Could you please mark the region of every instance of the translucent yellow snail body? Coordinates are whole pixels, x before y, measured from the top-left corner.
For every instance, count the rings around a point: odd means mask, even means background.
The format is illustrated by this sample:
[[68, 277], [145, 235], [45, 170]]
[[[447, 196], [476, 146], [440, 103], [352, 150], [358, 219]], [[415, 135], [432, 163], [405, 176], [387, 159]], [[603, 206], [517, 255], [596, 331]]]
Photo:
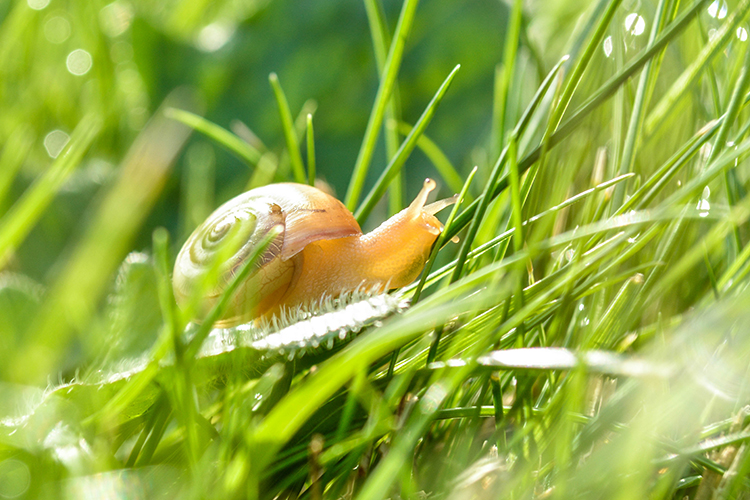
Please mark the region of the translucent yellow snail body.
[[435, 187], [434, 180], [426, 179], [422, 189], [411, 205], [386, 221], [370, 233], [363, 234], [355, 218], [340, 201], [314, 187], [291, 183], [274, 184], [251, 190], [236, 197], [218, 208], [188, 239], [179, 253], [174, 267], [173, 286], [178, 304], [183, 308], [202, 284], [216, 254], [230, 238], [240, 248], [218, 265], [218, 283], [204, 294], [198, 319], [207, 313], [220, 297], [233, 273], [273, 226], [282, 225], [285, 229], [270, 245], [255, 264], [256, 268], [237, 292], [226, 313], [217, 326], [232, 326], [258, 318], [269, 318], [287, 309], [314, 302], [325, 295], [332, 296], [355, 289], [381, 290], [405, 286], [417, 278], [443, 225], [433, 214], [454, 203], [455, 197], [425, 206], [427, 196]]

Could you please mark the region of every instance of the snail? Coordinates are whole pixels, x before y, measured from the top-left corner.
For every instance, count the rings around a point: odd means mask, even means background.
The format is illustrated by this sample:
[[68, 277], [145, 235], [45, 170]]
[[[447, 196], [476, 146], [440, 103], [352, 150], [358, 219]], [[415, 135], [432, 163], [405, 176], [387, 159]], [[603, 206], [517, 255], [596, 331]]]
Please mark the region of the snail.
[[321, 298], [360, 288], [380, 291], [406, 286], [418, 277], [443, 226], [434, 214], [455, 202], [455, 197], [424, 206], [429, 192], [435, 189], [435, 181], [426, 179], [420, 192], [410, 205], [367, 234], [363, 234], [355, 218], [340, 201], [316, 188], [304, 184], [278, 183], [250, 190], [228, 201], [211, 214], [189, 237], [177, 256], [173, 276], [173, 286], [178, 306], [185, 308], [204, 284], [209, 269], [228, 240], [235, 241], [236, 252], [218, 264], [218, 282], [207, 290], [201, 299], [197, 321], [217, 302], [236, 269], [252, 252], [253, 247], [275, 226], [283, 225], [283, 229], [254, 264], [255, 268], [237, 292], [217, 326], [226, 327], [262, 318], [270, 318], [292, 308], [310, 303]]

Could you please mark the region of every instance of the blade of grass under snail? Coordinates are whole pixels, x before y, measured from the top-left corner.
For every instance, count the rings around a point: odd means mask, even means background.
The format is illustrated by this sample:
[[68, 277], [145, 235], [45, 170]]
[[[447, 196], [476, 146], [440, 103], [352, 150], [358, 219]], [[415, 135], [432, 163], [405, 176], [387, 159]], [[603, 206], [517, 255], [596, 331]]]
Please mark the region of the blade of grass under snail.
[[279, 113], [284, 136], [295, 182], [304, 184], [306, 179], [304, 167], [299, 149], [299, 144], [288, 102], [281, 86], [277, 74], [272, 72], [269, 76], [269, 82], [273, 90]]
[[255, 165], [258, 163], [262, 155], [260, 151], [236, 135], [222, 127], [198, 115], [186, 110], [174, 108], [167, 108], [164, 113], [167, 117], [178, 121], [186, 125], [212, 139], [228, 151], [236, 156], [250, 166]]
[[0, 220], [0, 269], [4, 268], [12, 252], [15, 251], [31, 230], [52, 200], [54, 196], [81, 161], [101, 129], [101, 121], [96, 115], [86, 115], [79, 123], [73, 133], [69, 142], [48, 169], [36, 179], [32, 186], [27, 189], [23, 195]]
[[457, 65], [446, 78], [422, 114], [412, 130], [403, 142], [396, 155], [382, 173], [354, 215], [361, 225], [367, 218], [372, 210], [384, 193], [397, 172], [401, 169], [416, 145], [417, 139], [429, 124], [437, 108], [461, 65]]
[[677, 102], [703, 72], [705, 67], [724, 46], [735, 33], [736, 29], [746, 16], [750, 8], [750, 0], [743, 0], [717, 31], [716, 34], [702, 50], [692, 63], [674, 82], [670, 88], [655, 106], [646, 119], [643, 129], [646, 136], [651, 135], [655, 129], [663, 120], [669, 111], [674, 109]]
[[[365, 365], [413, 338], [420, 332], [430, 329], [432, 325], [439, 324], [446, 318], [452, 317], [452, 309], [457, 306], [457, 296], [488, 283], [503, 289], [503, 296], [510, 291], [511, 283], [494, 279], [497, 272], [508, 263], [503, 262], [494, 264], [461, 280], [416, 305], [396, 321], [380, 329], [377, 336], [372, 335], [360, 337], [342, 351], [319, 366], [318, 370], [289, 393], [269, 414], [266, 420], [259, 426], [254, 438], [256, 442], [271, 446], [267, 448], [272, 454], [281, 443], [286, 441], [324, 400], [355, 374], [360, 363]], [[609, 246], [626, 241], [626, 235], [622, 233], [590, 253], [576, 267], [577, 272], [593, 272], [593, 263], [607, 255], [611, 255]], [[524, 307], [525, 314], [530, 314], [540, 302], [548, 299], [549, 294], [564, 287], [571, 277], [564, 276], [555, 286]], [[470, 294], [471, 301], [476, 300], [478, 304], [486, 300], [494, 302], [497, 296], [493, 291], [480, 294]], [[459, 310], [473, 309], [467, 297]], [[529, 258], [527, 249], [514, 258]], [[508, 329], [512, 328], [516, 323], [506, 325]], [[309, 387], [315, 387], [315, 392], [310, 392]], [[515, 321], [521, 321], [519, 316]]]
[[405, 43], [411, 29], [418, 0], [404, 0], [397, 24], [394, 33], [378, 89], [362, 142], [349, 184], [345, 199], [345, 204], [350, 211], [354, 211], [358, 203], [370, 165], [385, 112], [386, 106], [396, 82], [402, 59]]
[[315, 183], [316, 173], [315, 145], [314, 138], [313, 119], [312, 114], [308, 114], [307, 117], [306, 140], [308, 167], [308, 184], [313, 187]]
[[[465, 289], [459, 284], [442, 292], [437, 296], [432, 296], [409, 310], [396, 321], [384, 326], [378, 331], [378, 335], [366, 335], [356, 339], [344, 349], [321, 364], [316, 372], [296, 386], [273, 408], [255, 430], [253, 437], [255, 443], [263, 444], [264, 455], [257, 457], [261, 463], [268, 463], [278, 450], [311, 415], [315, 410], [364, 366], [392, 351], [396, 348], [415, 338], [432, 325], [440, 323], [459, 310], [465, 311], [489, 300], [488, 294], [476, 294], [469, 298], [457, 300]], [[432, 308], [437, 304], [444, 304], [444, 307]]]
[[[531, 167], [539, 158], [543, 147], [551, 147], [559, 143], [573, 132], [591, 112], [604, 102], [622, 85], [649, 60], [656, 56], [671, 40], [681, 33], [698, 13], [707, 0], [698, 0], [671, 23], [660, 35], [655, 42], [645, 49], [619, 72], [608, 80], [565, 121], [558, 128], [548, 139], [545, 143], [538, 145], [519, 161], [519, 173], [523, 173]], [[482, 198], [471, 203], [456, 219], [456, 223], [449, 233], [450, 237], [454, 236], [471, 221]], [[509, 179], [506, 175], [497, 182], [491, 195], [493, 199], [507, 187]]]
[[[464, 182], [461, 176], [448, 158], [438, 145], [433, 141], [423, 132], [417, 140], [417, 146], [432, 163], [450, 190], [454, 192], [459, 192]], [[404, 122], [399, 122], [397, 126], [399, 133], [405, 137], [409, 135], [414, 127]], [[474, 199], [468, 192], [465, 199], [470, 202]]]

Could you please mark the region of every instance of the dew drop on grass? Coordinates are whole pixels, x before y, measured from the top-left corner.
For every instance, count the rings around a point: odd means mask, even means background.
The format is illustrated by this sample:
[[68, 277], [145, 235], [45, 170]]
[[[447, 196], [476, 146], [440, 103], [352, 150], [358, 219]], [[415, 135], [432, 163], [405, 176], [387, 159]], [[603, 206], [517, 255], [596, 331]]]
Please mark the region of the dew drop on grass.
[[720, 20], [725, 18], [727, 14], [728, 10], [726, 1], [722, 0], [715, 0], [708, 6], [708, 14], [712, 17]]
[[612, 38], [613, 37], [609, 36], [604, 40], [603, 45], [603, 50], [607, 58], [611, 57], [613, 49], [612, 40]]
[[746, 29], [743, 27], [738, 27], [736, 31], [736, 35], [739, 40], [743, 42], [747, 41], [748, 37], [748, 33]]
[[645, 29], [645, 22], [644, 18], [637, 13], [631, 13], [626, 16], [624, 23], [625, 28], [628, 33], [633, 36], [638, 36], [644, 33]]
[[696, 207], [699, 212], [699, 216], [703, 218], [709, 216], [710, 205], [709, 200], [710, 194], [710, 190], [709, 186], [706, 186], [703, 191], [701, 199], [698, 203], [697, 207]]

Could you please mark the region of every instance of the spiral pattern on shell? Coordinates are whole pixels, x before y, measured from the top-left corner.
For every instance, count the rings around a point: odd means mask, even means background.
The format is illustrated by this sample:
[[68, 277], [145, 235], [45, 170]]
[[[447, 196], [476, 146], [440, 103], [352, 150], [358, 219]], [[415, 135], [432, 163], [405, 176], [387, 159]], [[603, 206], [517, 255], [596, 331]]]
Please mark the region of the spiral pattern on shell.
[[[203, 293], [206, 297], [214, 297], [220, 295], [224, 287], [236, 269], [252, 251], [253, 247], [260, 241], [271, 228], [285, 221], [280, 206], [269, 200], [257, 199], [243, 199], [239, 196], [218, 208], [190, 237], [178, 255], [175, 265], [174, 283], [175, 293], [178, 302], [185, 303], [194, 292], [194, 287], [202, 283], [206, 275], [215, 266], [218, 277], [216, 285]], [[280, 243], [274, 242], [254, 266], [259, 267], [278, 254]]]
[[340, 201], [311, 186], [285, 183], [257, 188], [242, 194], [222, 205], [189, 237], [179, 254], [174, 266], [173, 285], [176, 299], [181, 308], [187, 306], [195, 299], [199, 299], [198, 311], [190, 311], [199, 320], [215, 305], [235, 272], [253, 252], [256, 246], [274, 226], [282, 225], [284, 230], [253, 264], [255, 268], [234, 294], [220, 322], [225, 325], [252, 320], [276, 308], [301, 270], [303, 259], [300, 254], [308, 244], [315, 241], [362, 235], [361, 231], [355, 219]]

